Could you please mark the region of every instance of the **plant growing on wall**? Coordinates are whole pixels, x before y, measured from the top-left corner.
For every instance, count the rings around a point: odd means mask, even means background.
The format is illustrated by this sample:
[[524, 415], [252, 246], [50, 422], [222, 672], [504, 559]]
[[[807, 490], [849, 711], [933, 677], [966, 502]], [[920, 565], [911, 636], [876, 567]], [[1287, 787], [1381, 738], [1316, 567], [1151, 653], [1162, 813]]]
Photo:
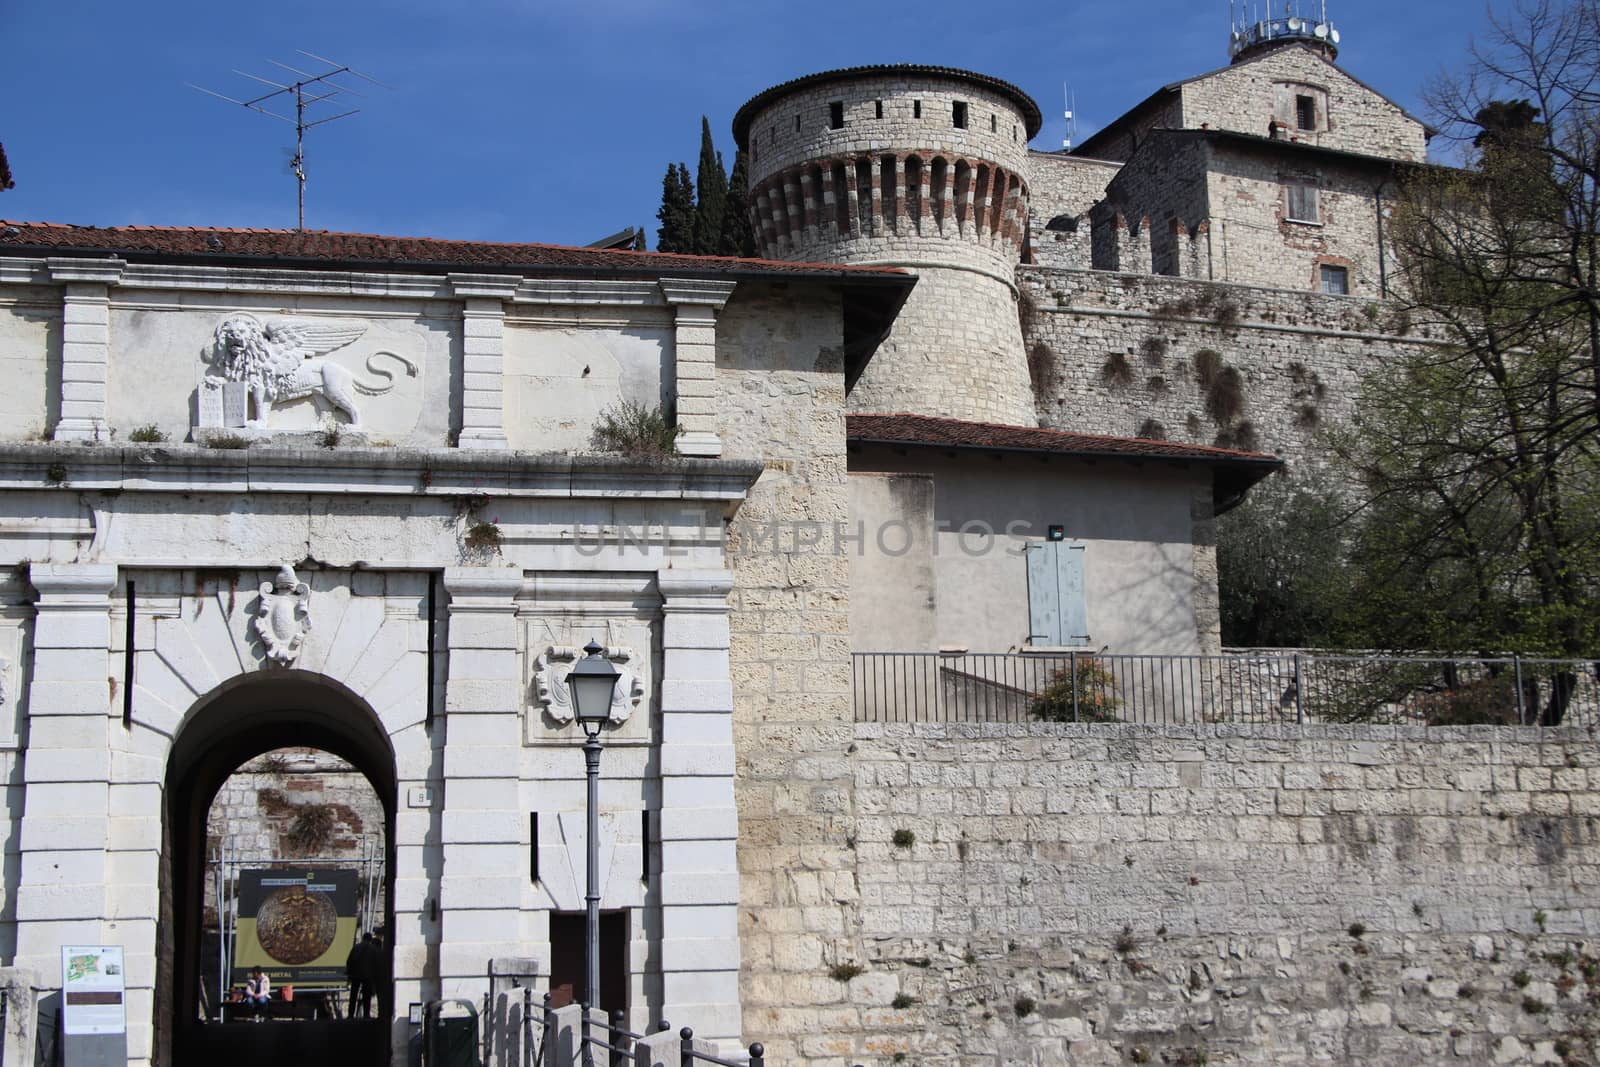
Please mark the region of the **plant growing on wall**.
[[1111, 671], [1096, 657], [1086, 655], [1077, 658], [1075, 663], [1054, 673], [1049, 682], [1033, 701], [1030, 711], [1034, 718], [1054, 722], [1091, 722], [1106, 723], [1119, 721], [1116, 713], [1122, 703], [1117, 691], [1117, 683]]
[[285, 842], [297, 852], [303, 855], [312, 855], [327, 848], [333, 840], [338, 824], [337, 812], [333, 806], [322, 804], [307, 804], [299, 807], [292, 818], [284, 837]]
[[640, 458], [663, 458], [677, 455], [677, 440], [682, 431], [660, 406], [651, 407], [627, 401], [619, 401], [601, 412], [592, 434], [592, 444], [597, 449]]
[[1125, 386], [1133, 382], [1133, 374], [1132, 369], [1124, 353], [1117, 352], [1110, 355], [1102, 367], [1101, 372], [1102, 381], [1109, 385]]

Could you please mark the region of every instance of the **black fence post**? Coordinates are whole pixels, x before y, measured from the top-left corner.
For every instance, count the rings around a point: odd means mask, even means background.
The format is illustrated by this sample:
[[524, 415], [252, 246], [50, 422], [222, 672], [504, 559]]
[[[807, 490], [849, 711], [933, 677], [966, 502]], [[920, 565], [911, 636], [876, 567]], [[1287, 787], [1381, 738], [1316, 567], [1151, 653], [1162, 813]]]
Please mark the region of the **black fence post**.
[[749, 1045], [749, 1061], [750, 1067], [764, 1067], [764, 1046], [759, 1042]]
[[680, 1050], [680, 1067], [694, 1067], [693, 1030], [689, 1027], [684, 1027], [680, 1032], [681, 1045]]

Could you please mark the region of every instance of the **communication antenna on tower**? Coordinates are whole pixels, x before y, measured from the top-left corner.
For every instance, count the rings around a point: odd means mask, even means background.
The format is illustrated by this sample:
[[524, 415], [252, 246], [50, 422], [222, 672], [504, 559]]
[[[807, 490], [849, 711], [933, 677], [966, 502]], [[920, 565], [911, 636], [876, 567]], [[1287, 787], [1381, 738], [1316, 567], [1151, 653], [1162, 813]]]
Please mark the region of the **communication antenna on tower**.
[[[296, 76], [296, 80], [286, 83], [235, 69], [234, 74], [271, 87], [272, 91], [245, 99], [239, 99], [190, 83], [189, 87], [295, 126], [296, 142], [289, 166], [297, 181], [297, 229], [305, 229], [305, 191], [307, 178], [305, 150], [305, 134], [307, 130], [359, 113], [360, 108], [354, 107], [329, 115], [323, 112], [345, 106], [347, 97], [362, 97], [361, 93], [333, 79], [346, 76], [360, 79], [380, 88], [390, 88], [374, 78], [349, 66], [297, 48], [298, 53], [329, 69], [310, 72], [273, 60], [266, 61]], [[293, 118], [275, 108], [287, 109], [292, 99]], [[312, 110], [324, 104], [329, 106], [319, 110]]]
[[1071, 151], [1076, 135], [1077, 126], [1075, 116], [1075, 93], [1070, 90], [1067, 84], [1063, 83], [1065, 129], [1063, 143], [1063, 151]]

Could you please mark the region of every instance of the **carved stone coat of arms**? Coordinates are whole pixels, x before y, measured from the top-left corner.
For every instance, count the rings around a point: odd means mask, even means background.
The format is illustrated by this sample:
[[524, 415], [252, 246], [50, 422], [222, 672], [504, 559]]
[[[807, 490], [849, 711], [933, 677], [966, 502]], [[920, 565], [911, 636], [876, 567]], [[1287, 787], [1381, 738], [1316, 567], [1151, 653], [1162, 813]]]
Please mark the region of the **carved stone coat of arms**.
[[281, 666], [292, 666], [299, 654], [307, 632], [311, 627], [309, 607], [310, 589], [306, 583], [299, 581], [292, 567], [286, 564], [279, 571], [273, 581], [260, 586], [260, 605], [253, 623], [270, 661]]

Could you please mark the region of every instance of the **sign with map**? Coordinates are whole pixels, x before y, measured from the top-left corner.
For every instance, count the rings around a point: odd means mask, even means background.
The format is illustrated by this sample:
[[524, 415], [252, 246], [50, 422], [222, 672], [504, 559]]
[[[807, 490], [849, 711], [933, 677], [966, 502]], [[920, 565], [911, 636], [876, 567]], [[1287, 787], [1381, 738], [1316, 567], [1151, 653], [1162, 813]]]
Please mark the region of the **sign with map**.
[[234, 939], [231, 982], [243, 986], [253, 967], [260, 966], [276, 987], [286, 983], [307, 987], [342, 985], [346, 979], [344, 964], [356, 938], [359, 873], [353, 869], [273, 868], [240, 871], [238, 887], [238, 916]]
[[127, 1031], [124, 999], [125, 979], [122, 946], [62, 946], [63, 1033], [70, 1036], [123, 1034]]

